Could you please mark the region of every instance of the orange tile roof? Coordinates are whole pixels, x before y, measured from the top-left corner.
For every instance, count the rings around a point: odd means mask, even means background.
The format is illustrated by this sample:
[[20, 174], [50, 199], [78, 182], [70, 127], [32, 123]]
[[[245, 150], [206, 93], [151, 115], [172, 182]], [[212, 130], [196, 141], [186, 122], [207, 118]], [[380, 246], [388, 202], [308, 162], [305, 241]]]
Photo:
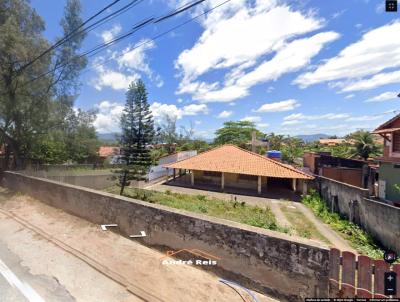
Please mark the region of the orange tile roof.
[[250, 175], [285, 178], [313, 179], [313, 177], [291, 166], [273, 160], [261, 155], [245, 150], [234, 145], [226, 145], [201, 153], [196, 156], [163, 166], [169, 168], [219, 172], [236, 173]]
[[120, 147], [106, 146], [101, 146], [99, 149], [98, 153], [100, 157], [107, 157], [113, 155], [115, 155], [119, 154]]

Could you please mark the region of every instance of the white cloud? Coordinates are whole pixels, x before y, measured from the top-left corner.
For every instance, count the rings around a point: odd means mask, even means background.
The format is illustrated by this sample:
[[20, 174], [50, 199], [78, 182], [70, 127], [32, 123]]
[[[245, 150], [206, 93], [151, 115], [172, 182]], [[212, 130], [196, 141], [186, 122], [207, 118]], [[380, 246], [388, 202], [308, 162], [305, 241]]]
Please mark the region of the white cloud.
[[344, 97], [346, 99], [351, 99], [355, 97], [355, 94], [350, 94]]
[[291, 125], [295, 125], [303, 123], [303, 121], [299, 120], [287, 120], [283, 122], [282, 125], [285, 126]]
[[388, 91], [390, 92], [385, 92], [380, 94], [365, 101], [366, 102], [382, 102], [390, 100], [396, 99], [398, 95], [398, 92], [392, 91]]
[[96, 78], [91, 81], [93, 85], [97, 90], [101, 90], [105, 87], [109, 87], [115, 90], [126, 90], [131, 82], [141, 78], [142, 74], [146, 75], [157, 87], [163, 86], [163, 81], [161, 77], [152, 71], [148, 63], [148, 59], [146, 52], [156, 47], [155, 46], [154, 42], [149, 40], [142, 40], [137, 43], [129, 46], [121, 51], [116, 51], [111, 53], [111, 58], [118, 66], [118, 71], [104, 66], [104, 58], [100, 57], [93, 63], [98, 74]]
[[330, 113], [318, 115], [305, 115], [302, 113], [296, 113], [285, 117], [283, 121], [295, 121], [306, 120], [308, 121], [313, 120], [332, 120], [348, 118], [350, 117], [350, 115], [346, 113]]
[[185, 106], [181, 109], [182, 111], [182, 115], [187, 116], [194, 116], [200, 114], [207, 114], [209, 111], [207, 105], [203, 104], [192, 104]]
[[126, 90], [131, 82], [139, 79], [140, 75], [136, 73], [126, 74], [120, 72], [105, 68], [105, 67], [101, 65], [96, 67], [97, 74], [96, 78], [91, 81], [96, 90], [101, 90], [105, 87], [109, 87], [115, 90]]
[[287, 100], [278, 102], [270, 103], [263, 104], [261, 107], [256, 110], [253, 111], [257, 112], [278, 112], [289, 111], [294, 109], [300, 106], [300, 105], [297, 100], [291, 99]]
[[270, 125], [267, 123], [256, 123], [256, 126], [259, 128], [264, 129], [269, 127]]
[[342, 91], [345, 92], [358, 91], [363, 90], [367, 90], [379, 87], [385, 85], [395, 83], [400, 83], [400, 70], [392, 72], [384, 73], [380, 73], [375, 75], [370, 78], [356, 81], [349, 83], [337, 83], [337, 87], [341, 87]]
[[185, 116], [195, 116], [201, 114], [207, 114], [209, 110], [205, 104], [193, 104], [189, 105], [179, 108], [173, 104], [168, 104], [157, 102], [153, 102], [150, 106], [153, 116], [158, 121], [162, 120], [165, 116], [169, 116], [173, 118], [180, 119]]
[[[223, 9], [215, 11], [209, 14], [201, 21], [205, 30], [193, 47], [185, 50], [180, 54], [175, 64], [180, 73], [182, 80], [177, 90], [178, 94], [188, 93], [193, 94], [193, 99], [202, 102], [229, 102], [249, 95], [249, 89], [256, 84], [277, 79], [283, 74], [297, 70], [309, 64], [311, 58], [318, 54], [325, 44], [338, 38], [339, 34], [332, 32], [327, 32], [316, 34], [310, 37], [292, 40], [299, 36], [320, 29], [323, 25], [324, 21], [315, 17], [313, 13], [302, 13], [284, 5], [278, 5], [276, 1], [258, 1], [254, 2], [240, 0], [227, 3]], [[197, 78], [213, 70], [227, 70], [224, 83], [216, 82], [212, 83], [200, 82]], [[270, 61], [258, 62], [262, 56], [275, 53], [275, 55]], [[212, 0], [208, 5], [212, 5], [218, 1]], [[281, 20], [285, 20], [284, 26]]]
[[351, 117], [347, 118], [346, 121], [369, 121], [378, 120], [384, 117], [386, 115], [363, 115], [365, 116], [361, 116]]
[[[400, 67], [400, 39], [393, 39], [400, 31], [400, 20], [374, 29], [364, 34], [360, 40], [346, 47], [335, 57], [329, 59], [321, 64], [313, 71], [302, 74], [293, 82], [304, 88], [317, 83], [341, 80], [344, 82], [334, 83], [332, 87], [340, 87], [344, 92], [369, 89], [390, 83], [400, 82], [400, 71], [377, 74], [386, 69]], [[368, 80], [364, 78], [369, 76], [374, 76]]]
[[101, 34], [102, 40], [103, 38], [104, 43], [107, 43], [113, 40], [117, 34], [118, 35], [121, 32], [122, 28], [120, 24], [114, 24], [114, 26], [110, 29], [102, 32]]
[[241, 121], [247, 121], [255, 123], [260, 123], [262, 121], [261, 117], [257, 116], [247, 116], [243, 118], [242, 117]]
[[96, 119], [94, 122], [94, 126], [99, 133], [120, 132], [120, 119], [124, 106], [118, 103], [105, 100], [101, 102], [96, 106], [98, 110], [98, 114], [96, 115]]
[[227, 111], [225, 110], [223, 111], [216, 117], [221, 118], [226, 118], [230, 117], [233, 113], [233, 111]]

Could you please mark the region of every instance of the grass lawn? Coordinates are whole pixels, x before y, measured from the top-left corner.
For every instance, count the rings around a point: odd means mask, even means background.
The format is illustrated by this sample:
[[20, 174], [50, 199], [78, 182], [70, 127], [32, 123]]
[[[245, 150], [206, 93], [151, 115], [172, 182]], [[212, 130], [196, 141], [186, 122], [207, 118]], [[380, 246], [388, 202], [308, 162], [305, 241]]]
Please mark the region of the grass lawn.
[[293, 227], [295, 232], [300, 236], [305, 238], [318, 240], [330, 244], [329, 240], [322, 235], [317, 229], [313, 223], [301, 212], [295, 208], [292, 208], [286, 205], [282, 205], [280, 208], [288, 220], [289, 220]]
[[[186, 210], [192, 212], [204, 214], [237, 222], [257, 227], [284, 232], [288, 232], [289, 231], [278, 226], [275, 216], [268, 207], [262, 208], [248, 205], [244, 203], [226, 201], [215, 198], [208, 197], [204, 195], [192, 195], [177, 193], [173, 193], [169, 191], [163, 192], [127, 187], [124, 192], [124, 196], [133, 198], [174, 208]], [[119, 194], [120, 187], [114, 186], [105, 190], [107, 192], [115, 194]]]

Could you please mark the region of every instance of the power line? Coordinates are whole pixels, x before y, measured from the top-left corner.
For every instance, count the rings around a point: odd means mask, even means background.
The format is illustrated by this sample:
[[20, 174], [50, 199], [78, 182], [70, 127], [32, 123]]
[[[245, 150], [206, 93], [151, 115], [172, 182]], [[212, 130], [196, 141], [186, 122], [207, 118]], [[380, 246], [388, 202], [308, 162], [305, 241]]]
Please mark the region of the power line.
[[77, 27], [57, 42], [51, 46], [39, 55], [21, 67], [20, 68], [17, 72], [17, 73], [21, 73], [23, 71], [28, 67], [48, 53], [61, 45], [67, 41], [67, 40], [76, 35], [77, 31], [83, 27], [92, 20], [114, 5], [121, 1], [122, 0], [116, 0], [111, 3], [103, 8], [95, 14], [90, 17]]
[[[91, 57], [91, 56], [95, 55], [113, 44], [117, 43], [131, 35], [147, 24], [154, 23], [161, 18], [149, 18], [135, 26], [134, 26], [132, 30], [106, 43], [101, 44], [90, 50], [80, 55], [75, 59], [85, 56]], [[145, 41], [136, 46], [131, 49], [132, 50], [136, 49], [157, 39], [201, 17], [210, 12], [231, 1], [232, 0], [227, 0], [214, 7], [209, 9], [198, 15], [189, 19], [184, 22], [179, 24], [164, 32], [155, 36], [151, 39]], [[22, 84], [24, 86], [33, 82], [53, 72], [58, 69], [67, 65], [70, 60], [61, 65], [34, 78]], [[175, 10], [180, 10], [180, 13], [187, 10], [191, 7], [205, 1], [203, 0], [201, 1], [197, 1], [192, 4], [187, 5], [184, 9], [178, 8]], [[90, 69], [102, 65], [106, 62], [114, 58], [122, 56], [124, 54], [120, 54], [110, 58], [100, 64], [96, 64], [92, 66], [85, 68]], [[164, 15], [162, 18], [166, 19]], [[171, 14], [177, 15], [172, 12]]]

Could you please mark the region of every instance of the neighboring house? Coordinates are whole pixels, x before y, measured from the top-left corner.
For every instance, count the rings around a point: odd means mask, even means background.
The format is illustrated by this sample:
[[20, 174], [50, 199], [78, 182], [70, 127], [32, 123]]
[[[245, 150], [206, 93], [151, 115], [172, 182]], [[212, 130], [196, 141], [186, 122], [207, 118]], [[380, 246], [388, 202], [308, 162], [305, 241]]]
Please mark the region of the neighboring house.
[[368, 162], [361, 160], [357, 160], [337, 157], [331, 156], [329, 152], [305, 152], [303, 156], [303, 166], [308, 169], [311, 173], [329, 178], [358, 187], [366, 188], [370, 188], [372, 193], [375, 176], [374, 178], [374, 167]]
[[293, 190], [296, 190], [297, 180], [306, 181], [315, 178], [293, 167], [271, 159], [253, 152], [240, 148], [234, 145], [225, 145], [202, 153], [196, 156], [170, 164], [164, 165], [167, 169], [172, 169], [176, 176], [176, 170], [190, 170], [192, 174], [183, 177], [190, 177], [189, 185], [194, 186], [198, 184], [213, 189], [217, 188], [221, 190], [232, 188], [235, 189], [250, 190], [249, 193], [257, 192], [259, 194], [272, 188], [277, 188], [279, 189], [292, 186]]
[[[157, 166], [153, 166], [151, 167], [149, 172], [148, 179], [150, 181], [163, 177], [167, 176], [167, 169], [164, 168], [164, 165], [172, 163], [192, 157], [198, 154], [196, 150], [190, 150], [188, 151], [183, 151], [174, 153], [160, 158]], [[169, 175], [173, 174], [173, 170], [169, 171]]]
[[396, 184], [400, 184], [400, 114], [376, 128], [372, 133], [381, 135], [384, 139], [384, 148], [383, 157], [377, 158], [379, 162], [379, 197], [393, 202], [400, 203], [400, 192], [395, 187]]
[[346, 141], [346, 139], [345, 139], [339, 138], [341, 139], [320, 139], [319, 142], [320, 144], [329, 146], [333, 146], [347, 142]]
[[117, 164], [121, 163], [121, 158], [120, 160], [121, 154], [120, 156], [121, 149], [120, 147], [112, 146], [101, 146], [99, 149], [98, 154], [100, 158], [103, 162], [106, 160], [108, 160], [110, 164]]

